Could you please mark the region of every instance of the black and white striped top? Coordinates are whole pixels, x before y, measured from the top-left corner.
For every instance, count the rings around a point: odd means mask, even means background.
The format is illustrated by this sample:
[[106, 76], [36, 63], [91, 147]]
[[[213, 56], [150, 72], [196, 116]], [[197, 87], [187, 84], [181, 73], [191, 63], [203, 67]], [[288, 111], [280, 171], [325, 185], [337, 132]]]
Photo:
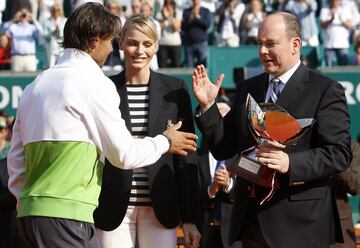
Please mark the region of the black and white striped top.
[[[131, 131], [133, 136], [139, 138], [146, 136], [148, 132], [147, 128], [148, 124], [149, 98], [149, 86], [142, 84], [140, 85], [127, 85], [127, 90], [128, 102], [131, 124]], [[133, 175], [132, 186], [129, 203], [129, 207], [140, 206], [151, 206], [151, 202], [149, 192], [148, 174], [148, 170], [146, 167], [144, 168], [133, 169]]]

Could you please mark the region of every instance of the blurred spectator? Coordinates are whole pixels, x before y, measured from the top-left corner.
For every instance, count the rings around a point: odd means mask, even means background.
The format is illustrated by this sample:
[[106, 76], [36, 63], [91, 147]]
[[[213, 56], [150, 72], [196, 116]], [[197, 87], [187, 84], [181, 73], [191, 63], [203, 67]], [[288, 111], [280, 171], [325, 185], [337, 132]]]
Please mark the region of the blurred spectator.
[[5, 10], [3, 13], [3, 20], [4, 22], [11, 21], [17, 12], [24, 8], [28, 9], [29, 11], [31, 8], [31, 4], [29, 0], [6, 0], [6, 5]]
[[34, 18], [34, 19], [38, 20], [38, 12], [39, 2], [45, 1], [43, 0], [29, 0], [31, 7], [31, 9], [30, 10]]
[[71, 5], [72, 7], [72, 11], [73, 11], [80, 6], [88, 2], [96, 2], [102, 4], [104, 4], [104, 1], [102, 0], [70, 0]]
[[44, 34], [46, 41], [46, 51], [48, 67], [55, 65], [58, 59], [62, 54], [62, 49], [60, 46], [63, 40], [63, 30], [67, 19], [64, 17], [63, 8], [59, 2], [55, 2], [51, 9], [51, 17], [46, 20], [44, 24]]
[[161, 27], [160, 22], [154, 19], [152, 13], [153, 15], [153, 8], [151, 4], [147, 1], [143, 1], [141, 4], [140, 11], [140, 13], [146, 16], [151, 17], [156, 27], [157, 32], [159, 37], [161, 36]]
[[[184, 9], [190, 7], [192, 3], [191, 0], [174, 0], [175, 4], [175, 11], [178, 16], [182, 17]], [[158, 13], [157, 11], [156, 15], [163, 9], [165, 2], [165, 0], [157, 0], [156, 3], [157, 5], [158, 3]], [[218, 0], [214, 0], [216, 1]]]
[[[132, 0], [115, 0], [116, 3], [117, 1], [117, 5], [121, 6], [121, 16], [123, 16], [125, 18], [129, 17], [131, 14], [131, 6]], [[107, 6], [111, 2], [113, 2], [113, 0], [104, 0], [104, 5]], [[124, 23], [121, 24], [124, 25]]]
[[[102, 68], [103, 71], [107, 71], [112, 70], [120, 71], [123, 67], [121, 63], [123, 55], [122, 54], [119, 47], [118, 43], [116, 39], [115, 38], [112, 42], [113, 51], [110, 53]], [[126, 18], [122, 7], [117, 0], [110, 0], [106, 2], [106, 7], [110, 13], [119, 17], [122, 24], [123, 26], [126, 21]]]
[[185, 48], [185, 52], [186, 66], [190, 68], [194, 67], [196, 65], [202, 64], [206, 65], [207, 56], [208, 50], [208, 36], [207, 31], [211, 24], [212, 18], [210, 13], [208, 9], [200, 6], [201, 0], [193, 0], [193, 5], [191, 8], [185, 9], [183, 13], [182, 30], [182, 42]]
[[245, 36], [246, 38], [245, 44], [251, 44], [256, 45], [257, 43], [257, 39], [258, 29], [260, 24], [263, 20], [265, 18], [266, 14], [267, 13], [262, 10], [263, 6], [261, 0], [251, 0], [249, 4], [249, 10], [244, 16], [244, 26], [246, 34]]
[[5, 34], [4, 33], [0, 33], [0, 70], [9, 70], [10, 68], [10, 58], [11, 56], [10, 51], [11, 53], [10, 46], [10, 42], [9, 37]]
[[286, 3], [286, 0], [264, 0], [264, 10], [267, 14], [274, 13], [274, 12], [282, 10], [283, 8], [284, 3]]
[[355, 54], [351, 61], [351, 65], [360, 66], [360, 42], [359, 40], [356, 44], [355, 42], [354, 48]]
[[223, 46], [238, 47], [240, 44], [239, 27], [241, 19], [245, 10], [245, 5], [238, 0], [224, 0], [220, 7], [216, 10], [216, 14], [219, 15], [219, 21], [217, 25], [218, 39], [217, 43], [219, 46]]
[[[207, 30], [208, 36], [208, 44], [210, 45], [215, 44], [216, 40], [215, 36], [216, 34], [215, 13], [218, 6], [220, 4], [224, 1], [222, 0], [201, 0], [200, 3], [201, 7], [203, 7], [209, 10], [210, 14], [211, 22], [210, 20], [210, 25]], [[192, 4], [192, 0], [184, 0], [190, 2], [190, 7]]]
[[123, 27], [126, 21], [126, 17], [125, 15], [123, 6], [121, 6], [118, 0], [108, 0], [106, 4], [106, 7], [110, 13], [119, 17]]
[[[151, 4], [147, 1], [141, 2], [140, 13], [146, 16], [151, 17], [156, 27], [157, 32], [159, 41], [161, 38], [161, 26], [159, 22], [153, 18], [153, 8]], [[150, 66], [152, 70], [157, 70], [159, 67], [158, 63], [157, 54], [155, 53], [151, 61], [151, 62]], [[157, 53], [157, 50], [156, 51]]]
[[318, 35], [319, 33], [316, 20], [315, 13], [317, 9], [317, 4], [316, 0], [289, 0], [285, 6], [285, 10], [295, 15], [299, 19], [301, 27], [302, 41], [302, 46], [310, 46], [315, 47], [319, 45], [319, 40]]
[[348, 194], [355, 195], [360, 194], [360, 145], [357, 141], [352, 141], [351, 147], [352, 153], [352, 160], [349, 168], [331, 178], [331, 186], [334, 193], [336, 199], [336, 203], [339, 213], [344, 240], [343, 244], [338, 243], [331, 246], [331, 248], [346, 248], [355, 247], [356, 245], [354, 229], [354, 224], [352, 220], [352, 211], [351, 206], [349, 203]]
[[43, 35], [43, 30], [39, 22], [33, 19], [33, 17], [27, 8], [23, 8], [15, 14], [12, 22], [6, 31], [6, 34], [11, 37], [12, 41], [11, 48], [11, 70], [16, 72], [23, 71], [36, 71], [37, 67], [36, 48], [36, 39]]
[[217, 0], [201, 0], [201, 6], [208, 9], [212, 15], [213, 14], [214, 14], [216, 10], [216, 3], [217, 5], [219, 1]]
[[180, 31], [181, 27], [182, 16], [177, 12], [176, 5], [174, 0], [165, 0], [163, 8], [157, 15], [157, 19], [160, 23], [161, 27], [161, 37], [159, 42], [158, 61], [159, 67], [180, 67], [181, 41]]
[[349, 41], [350, 31], [352, 27], [352, 15], [349, 9], [341, 5], [341, 0], [330, 0], [330, 6], [324, 7], [321, 9], [320, 16], [320, 22], [321, 26], [324, 30], [324, 37], [323, 41], [325, 50], [325, 62], [326, 66], [331, 66], [336, 65], [333, 61], [337, 62], [337, 65], [348, 65], [348, 49], [350, 45]]
[[[355, 0], [345, 0], [341, 0], [341, 5], [345, 8], [349, 9], [351, 13], [352, 17], [352, 23], [353, 27], [357, 26], [360, 22], [360, 17], [359, 8]], [[359, 0], [356, 0], [357, 1]], [[360, 4], [360, 1], [359, 2]]]
[[357, 25], [356, 26], [356, 27], [353, 33], [353, 35], [352, 40], [353, 44], [357, 44], [355, 43], [360, 42], [360, 24], [359, 24]]
[[6, 0], [0, 0], [0, 25], [2, 23], [3, 11], [5, 10], [6, 4]]
[[43, 25], [44, 25], [46, 20], [47, 20], [51, 17], [51, 13], [52, 7], [56, 4], [60, 4], [60, 5], [63, 10], [63, 1], [65, 0], [38, 0], [39, 2], [39, 14], [37, 20]]
[[8, 121], [8, 117], [4, 112], [0, 111], [0, 159], [6, 158], [10, 147], [10, 143], [7, 141], [7, 137], [9, 130]]
[[141, 13], [141, 1], [139, 0], [132, 0], [131, 8], [131, 12], [130, 16], [131, 16]]

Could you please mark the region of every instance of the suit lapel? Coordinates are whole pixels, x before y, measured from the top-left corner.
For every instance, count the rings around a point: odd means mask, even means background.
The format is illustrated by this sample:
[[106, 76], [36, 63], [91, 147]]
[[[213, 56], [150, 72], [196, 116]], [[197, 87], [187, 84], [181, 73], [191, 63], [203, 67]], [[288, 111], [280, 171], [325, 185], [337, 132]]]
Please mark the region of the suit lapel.
[[297, 97], [303, 90], [307, 88], [306, 84], [308, 81], [309, 75], [309, 71], [305, 65], [301, 64], [300, 65], [293, 75], [291, 77], [285, 86], [278, 99], [276, 103], [277, 104], [281, 106], [285, 109], [294, 101], [298, 101]]
[[[152, 70], [150, 74], [149, 85], [149, 103], [148, 126], [148, 136], [153, 137], [162, 132], [165, 128], [165, 123], [160, 123], [160, 113], [163, 108], [162, 106], [164, 93], [162, 91], [162, 84], [165, 83], [161, 81], [157, 75]], [[149, 166], [148, 169], [149, 185], [151, 190], [153, 182], [158, 170], [159, 170], [159, 166]]]
[[152, 71], [151, 72], [149, 82], [149, 105], [148, 126], [148, 135], [152, 137], [160, 133], [158, 132], [162, 130], [165, 128], [165, 123], [159, 123], [159, 118], [162, 107], [163, 100], [162, 85], [164, 82], [160, 81], [157, 75], [157, 74]]
[[[260, 103], [265, 102], [266, 94], [268, 86], [268, 74], [262, 73], [259, 77], [254, 83], [251, 83], [249, 90], [249, 92], [256, 102]], [[245, 97], [247, 97], [246, 95]]]

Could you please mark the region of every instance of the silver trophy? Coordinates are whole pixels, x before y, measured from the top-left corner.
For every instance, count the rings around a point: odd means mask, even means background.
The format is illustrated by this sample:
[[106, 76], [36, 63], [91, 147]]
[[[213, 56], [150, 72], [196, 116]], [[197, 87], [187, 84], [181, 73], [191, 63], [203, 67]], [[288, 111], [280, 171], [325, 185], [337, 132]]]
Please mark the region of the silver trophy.
[[295, 143], [309, 130], [315, 121], [313, 118], [301, 119], [295, 119], [285, 110], [281, 107], [273, 103], [257, 103], [250, 94], [247, 95], [246, 107], [249, 123], [250, 130], [258, 144], [242, 152], [234, 165], [232, 165], [229, 169], [241, 177], [255, 184], [265, 187], [270, 188], [270, 191], [260, 204], [269, 199], [279, 185], [276, 179], [276, 171], [259, 162], [256, 157], [256, 148], [265, 140], [275, 141], [287, 146]]

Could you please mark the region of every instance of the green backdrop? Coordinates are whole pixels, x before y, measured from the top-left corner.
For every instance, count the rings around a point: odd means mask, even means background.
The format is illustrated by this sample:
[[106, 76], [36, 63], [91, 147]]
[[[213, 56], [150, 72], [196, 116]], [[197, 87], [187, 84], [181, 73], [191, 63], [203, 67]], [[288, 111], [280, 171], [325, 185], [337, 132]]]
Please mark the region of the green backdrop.
[[[353, 67], [338, 67], [336, 68], [320, 68], [321, 73], [338, 81], [344, 86], [346, 93], [348, 104], [349, 112], [351, 116], [351, 134], [354, 139], [360, 132], [360, 72], [359, 68]], [[11, 115], [15, 115], [19, 100], [20, 97], [24, 88], [36, 77], [37, 73], [18, 73], [14, 74], [10, 72], [2, 72], [0, 75], [0, 109]], [[235, 50], [230, 49], [230, 50], [225, 49], [226, 53], [223, 54], [224, 58], [218, 56], [216, 53], [210, 56], [217, 56], [211, 58], [211, 62], [208, 68], [209, 76], [214, 80], [218, 74], [224, 72], [227, 79], [224, 83], [223, 86], [228, 89], [234, 89], [235, 87], [232, 76], [235, 65], [230, 65], [232, 64], [224, 59], [228, 56], [234, 57], [239, 61], [243, 61], [244, 56], [243, 55], [238, 57], [233, 54]], [[183, 79], [189, 87], [192, 100], [192, 106], [194, 110], [197, 104], [191, 89], [191, 78], [193, 70], [191, 69], [167, 69], [159, 71], [167, 74]], [[360, 221], [359, 210], [360, 196], [350, 198], [350, 201], [354, 211], [354, 221], [358, 222]], [[244, 71], [245, 76], [251, 73], [252, 75], [254, 71], [252, 67], [245, 67]], [[309, 51], [310, 56], [314, 56], [313, 49]], [[249, 63], [245, 65], [254, 65], [251, 58]], [[239, 63], [236, 67], [244, 66], [245, 63]], [[259, 66], [256, 71], [262, 71]], [[109, 75], [118, 72], [108, 72]], [[196, 130], [197, 134], [200, 136], [199, 130]], [[249, 55], [248, 59], [253, 55]]]

